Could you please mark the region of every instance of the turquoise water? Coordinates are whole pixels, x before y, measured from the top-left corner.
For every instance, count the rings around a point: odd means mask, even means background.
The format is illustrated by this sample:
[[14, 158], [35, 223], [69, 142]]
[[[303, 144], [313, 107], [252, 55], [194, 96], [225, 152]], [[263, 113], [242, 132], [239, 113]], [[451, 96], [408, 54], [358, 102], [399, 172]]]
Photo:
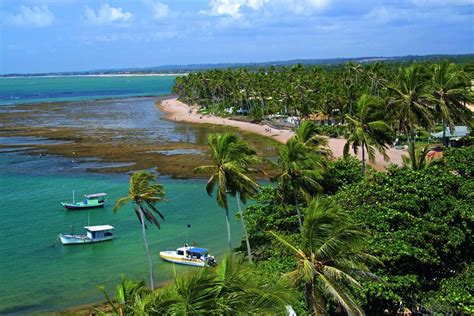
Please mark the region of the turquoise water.
[[[3, 202], [0, 207], [1, 226], [0, 231], [0, 314], [27, 314], [60, 310], [75, 306], [104, 301], [96, 286], [103, 284], [112, 292], [122, 273], [132, 278], [147, 279], [147, 264], [140, 225], [129, 205], [116, 213], [112, 212], [113, 201], [127, 194], [129, 174], [102, 174], [86, 172], [87, 167], [111, 164], [91, 158], [78, 160], [50, 155], [42, 155], [40, 150], [28, 152], [33, 144], [53, 144], [58, 141], [28, 137], [5, 137], [0, 134], [0, 144], [7, 146], [0, 149], [0, 195]], [[204, 143], [208, 131], [205, 126], [191, 126], [163, 120], [162, 115], [155, 107], [153, 98], [128, 98], [140, 95], [157, 95], [170, 93], [174, 77], [126, 77], [100, 78], [86, 77], [36, 78], [0, 78], [0, 110], [0, 114], [36, 110], [43, 105], [32, 105], [26, 110], [8, 104], [60, 101], [75, 101], [58, 104], [46, 111], [25, 119], [14, 121], [15, 126], [82, 127], [93, 133], [101, 129], [117, 130], [117, 138], [122, 139], [124, 133], [133, 130], [132, 136], [122, 141], [133, 142], [135, 137], [153, 142], [181, 142]], [[166, 218], [161, 230], [151, 227], [147, 230], [153, 257], [156, 280], [159, 284], [172, 278], [173, 265], [159, 259], [158, 251], [176, 248], [186, 242], [196, 241], [199, 246], [206, 247], [219, 258], [225, 253], [227, 242], [224, 211], [217, 207], [215, 200], [205, 193], [205, 180], [175, 180], [160, 176], [158, 181], [164, 185], [169, 202], [159, 205]], [[58, 233], [83, 232], [82, 226], [89, 224], [94, 225], [109, 224], [115, 227], [115, 240], [104, 243], [63, 247], [57, 240]], [[72, 189], [77, 198], [88, 193], [107, 192], [109, 204], [105, 208], [82, 211], [65, 211], [59, 203], [72, 200]], [[241, 227], [237, 219], [232, 219], [233, 244], [237, 245], [242, 235]], [[165, 152], [172, 158], [183, 151], [170, 149]], [[177, 271], [188, 271], [194, 267], [177, 266]], [[200, 155], [200, 151], [185, 150], [187, 154]], [[232, 213], [236, 212], [235, 201], [231, 201]]]
[[[112, 202], [117, 198], [127, 194], [128, 175], [87, 173], [79, 168], [69, 168], [69, 162], [66, 158], [26, 156], [9, 152], [0, 154], [0, 194], [4, 202], [0, 208], [1, 225], [0, 256], [0, 313], [28, 314], [34, 312], [50, 311], [104, 300], [96, 285], [105, 284], [110, 290], [118, 282], [121, 272], [132, 278], [147, 279], [147, 265], [140, 225], [129, 205], [116, 213], [112, 213]], [[166, 218], [161, 230], [149, 226], [148, 235], [153, 257], [156, 280], [162, 282], [172, 278], [172, 265], [159, 260], [158, 251], [180, 246], [185, 242], [195, 241], [201, 246], [208, 248], [220, 258], [226, 249], [226, 230], [223, 210], [217, 207], [215, 201], [205, 193], [203, 180], [175, 180], [163, 178], [158, 181], [164, 185], [169, 202], [159, 205]], [[64, 246], [57, 242], [57, 233], [70, 233], [73, 228], [77, 234], [89, 221], [91, 225], [109, 224], [115, 227], [116, 239], [110, 242], [86, 245]], [[84, 194], [104, 191], [108, 193], [109, 205], [104, 208], [87, 211], [64, 211], [58, 202], [71, 200], [73, 188], [77, 197]], [[241, 236], [241, 229], [237, 220], [232, 220], [234, 246], [238, 243]], [[196, 268], [178, 266], [178, 272]]]
[[91, 77], [67, 76], [61, 77], [32, 77], [0, 78], [0, 105], [4, 105], [59, 101], [75, 101], [114, 98], [145, 96], [155, 96], [170, 93], [174, 82], [175, 76], [137, 76]]

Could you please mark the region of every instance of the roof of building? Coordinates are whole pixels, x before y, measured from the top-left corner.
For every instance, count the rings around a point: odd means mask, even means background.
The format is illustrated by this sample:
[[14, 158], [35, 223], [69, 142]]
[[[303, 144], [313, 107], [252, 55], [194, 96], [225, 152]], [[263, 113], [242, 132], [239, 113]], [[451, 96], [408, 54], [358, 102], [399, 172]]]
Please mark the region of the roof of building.
[[[452, 133], [451, 132], [449, 128], [446, 131], [446, 137], [452, 139], [456, 139], [456, 140], [466, 136], [469, 134], [469, 131], [467, 126], [455, 126]], [[431, 135], [436, 138], [442, 138], [443, 136], [443, 132], [441, 131], [442, 132], [432, 133]]]

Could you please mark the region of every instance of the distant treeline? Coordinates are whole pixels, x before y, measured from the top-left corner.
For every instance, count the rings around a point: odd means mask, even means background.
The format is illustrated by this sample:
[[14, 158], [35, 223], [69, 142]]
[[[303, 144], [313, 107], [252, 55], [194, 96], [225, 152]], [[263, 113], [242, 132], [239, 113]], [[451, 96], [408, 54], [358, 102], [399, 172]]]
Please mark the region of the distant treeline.
[[448, 59], [439, 62], [423, 61], [418, 62], [386, 63], [378, 62], [367, 64], [347, 63], [343, 65], [321, 67], [298, 64], [291, 67], [273, 67], [253, 69], [240, 68], [191, 73], [187, 76], [177, 78], [173, 91], [183, 101], [189, 104], [198, 104], [216, 113], [224, 114], [230, 111], [249, 114], [254, 120], [260, 120], [274, 114], [293, 116], [301, 118], [318, 118], [330, 122], [344, 125], [347, 116], [353, 116], [357, 108], [356, 103], [364, 95], [372, 95], [382, 105], [385, 116], [384, 120], [397, 132], [408, 136], [415, 133], [418, 128], [433, 130], [436, 123], [444, 123], [452, 127], [457, 123], [468, 124], [472, 116], [467, 106], [472, 100], [471, 80], [473, 76], [474, 64], [464, 58], [462, 63], [451, 63]]
[[309, 66], [309, 65], [332, 66], [342, 65], [349, 62], [367, 64], [378, 62], [391, 63], [407, 63], [415, 61], [434, 62], [438, 62], [444, 60], [460, 64], [474, 64], [474, 54], [449, 55], [439, 54], [434, 55], [426, 55], [420, 56], [416, 55], [389, 57], [368, 57], [346, 58], [314, 59], [299, 59], [283, 61], [258, 62], [246, 63], [229, 63], [207, 64], [167, 65], [154, 67], [138, 68], [104, 69], [99, 69], [87, 71], [52, 72], [36, 73], [32, 74], [26, 73], [12, 73], [0, 75], [0, 77], [39, 76], [58, 75], [56, 76], [78, 75], [116, 74], [176, 74], [216, 69], [239, 68], [246, 68], [250, 70], [254, 70], [259, 68], [280, 67], [286, 67], [298, 64]]

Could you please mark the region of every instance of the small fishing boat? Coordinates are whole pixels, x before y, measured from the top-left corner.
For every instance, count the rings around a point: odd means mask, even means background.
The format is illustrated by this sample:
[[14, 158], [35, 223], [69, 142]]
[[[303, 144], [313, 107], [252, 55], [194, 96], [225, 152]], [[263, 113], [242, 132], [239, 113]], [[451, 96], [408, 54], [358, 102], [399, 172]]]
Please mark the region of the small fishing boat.
[[79, 202], [75, 202], [74, 199], [74, 190], [73, 193], [73, 201], [72, 203], [62, 202], [60, 203], [67, 209], [82, 209], [93, 208], [102, 207], [105, 205], [107, 193], [100, 193], [85, 195], [85, 199], [83, 201]]
[[84, 226], [86, 233], [85, 235], [69, 234], [59, 234], [59, 237], [63, 245], [77, 244], [94, 243], [106, 241], [113, 239], [113, 234], [111, 231], [115, 227], [108, 225], [100, 225], [96, 226]]
[[159, 254], [162, 259], [169, 262], [181, 264], [201, 267], [208, 266], [213, 266], [217, 265], [216, 259], [208, 254], [208, 249], [204, 248], [194, 247], [190, 247], [186, 244], [182, 247], [181, 247], [174, 251], [160, 251]]

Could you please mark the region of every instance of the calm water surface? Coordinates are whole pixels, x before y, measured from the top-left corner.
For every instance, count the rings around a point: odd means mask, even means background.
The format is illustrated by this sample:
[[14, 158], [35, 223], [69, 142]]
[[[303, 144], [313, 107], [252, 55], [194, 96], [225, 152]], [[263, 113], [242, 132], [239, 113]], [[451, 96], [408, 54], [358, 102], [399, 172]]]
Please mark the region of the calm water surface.
[[0, 105], [18, 104], [42, 102], [61, 101], [71, 101], [142, 96], [154, 96], [170, 93], [174, 82], [175, 76], [115, 76], [111, 77], [83, 76], [60, 76], [56, 77], [32, 77], [0, 78]]
[[[112, 213], [112, 201], [121, 196], [126, 195], [128, 186], [128, 175], [91, 174], [65, 158], [23, 156], [17, 153], [0, 153], [0, 194], [4, 202], [0, 208], [0, 215], [2, 220], [0, 247], [0, 313], [27, 314], [32, 312], [56, 310], [102, 300], [102, 295], [95, 286], [103, 283], [111, 289], [119, 280], [121, 272], [133, 278], [147, 278], [147, 266], [140, 226], [130, 206], [125, 207], [117, 213]], [[164, 185], [168, 202], [160, 205], [166, 219], [160, 231], [150, 226], [148, 233], [154, 261], [154, 269], [157, 281], [161, 282], [172, 278], [172, 265], [159, 260], [158, 251], [182, 245], [186, 241], [195, 241], [220, 257], [225, 250], [226, 236], [224, 213], [204, 191], [205, 182], [200, 180], [173, 180], [164, 178], [159, 180]], [[108, 224], [115, 226], [116, 239], [110, 242], [64, 247], [57, 240], [57, 233], [81, 232], [88, 221], [91, 225]], [[79, 196], [84, 194], [104, 191], [108, 193], [110, 204], [103, 209], [95, 209], [88, 211], [64, 211], [58, 202], [71, 200], [72, 190]], [[241, 232], [237, 220], [232, 220], [234, 244], [240, 240]], [[179, 266], [177, 271], [193, 269]]]
[[[143, 279], [147, 278], [147, 266], [140, 226], [129, 205], [116, 213], [112, 212], [113, 201], [127, 194], [129, 174], [100, 174], [86, 172], [87, 167], [108, 164], [92, 158], [78, 161], [67, 158], [26, 152], [32, 144], [51, 141], [46, 139], [23, 137], [0, 137], [0, 143], [7, 147], [0, 149], [0, 195], [3, 201], [0, 207], [0, 314], [27, 314], [57, 310], [105, 300], [95, 286], [102, 284], [112, 289], [123, 273], [132, 278]], [[133, 135], [155, 141], [203, 143], [206, 135], [205, 127], [192, 127], [162, 120], [162, 114], [156, 110], [151, 99], [88, 100], [141, 94], [158, 95], [169, 92], [174, 78], [160, 77], [118, 78], [31, 78], [0, 79], [0, 111], [13, 112], [30, 111], [28, 106], [19, 110], [10, 105], [42, 101], [75, 100], [44, 112], [39, 111], [30, 121], [14, 122], [19, 125], [42, 126], [86, 126], [92, 134], [99, 129], [118, 129], [117, 138], [121, 137], [120, 130], [133, 130]], [[164, 282], [172, 277], [172, 265], [159, 260], [158, 251], [171, 249], [194, 240], [220, 258], [226, 250], [226, 233], [224, 213], [204, 191], [204, 180], [177, 180], [161, 177], [158, 181], [163, 184], [169, 201], [160, 205], [166, 219], [160, 231], [150, 226], [148, 233], [157, 282]], [[89, 224], [94, 225], [109, 224], [115, 227], [116, 240], [104, 243], [63, 247], [57, 240], [58, 233], [83, 232], [82, 226]], [[105, 208], [86, 211], [64, 211], [59, 202], [72, 200], [72, 189], [78, 197], [88, 193], [107, 192], [109, 203]], [[236, 246], [242, 235], [240, 225], [235, 218], [232, 222], [233, 241]], [[195, 268], [178, 266], [177, 271], [187, 271]], [[170, 158], [181, 153], [169, 149]], [[138, 81], [137, 88], [126, 89], [127, 83], [132, 87]], [[22, 146], [15, 149], [7, 145]], [[229, 201], [233, 207], [236, 201]], [[74, 114], [80, 119], [72, 119]]]

